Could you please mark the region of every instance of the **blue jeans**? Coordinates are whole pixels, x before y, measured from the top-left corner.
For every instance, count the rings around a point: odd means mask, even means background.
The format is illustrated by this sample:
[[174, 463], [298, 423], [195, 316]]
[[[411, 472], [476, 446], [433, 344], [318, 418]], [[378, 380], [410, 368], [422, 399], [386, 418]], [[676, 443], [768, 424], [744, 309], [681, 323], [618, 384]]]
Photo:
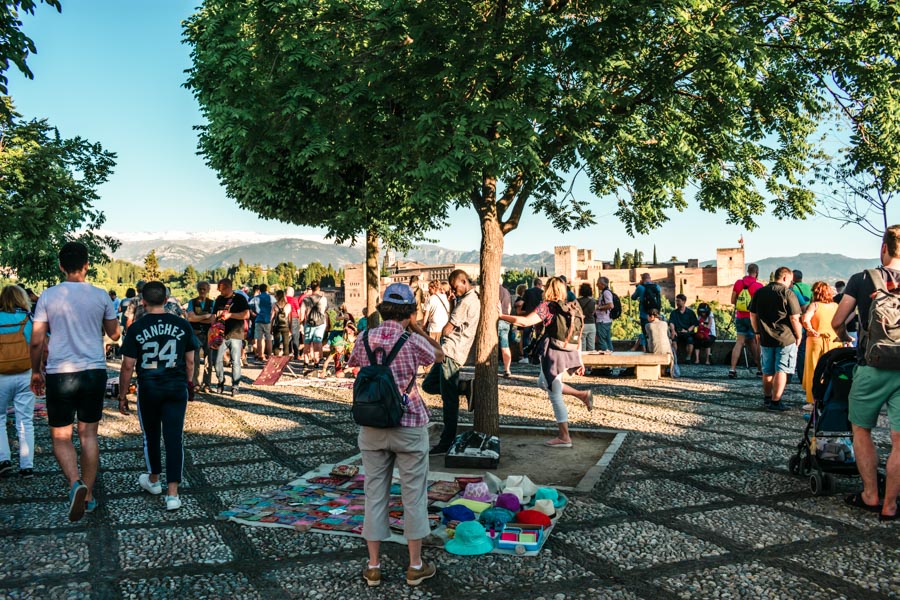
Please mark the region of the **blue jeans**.
[[34, 443], [34, 435], [33, 420], [35, 397], [30, 388], [31, 370], [16, 374], [0, 374], [0, 419], [4, 425], [0, 429], [0, 461], [11, 460], [10, 448], [6, 432], [7, 410], [10, 404], [14, 405], [15, 415], [15, 428], [17, 433], [19, 445], [19, 461], [20, 469], [33, 469]]
[[593, 351], [595, 346], [596, 332], [596, 323], [586, 323], [583, 325], [582, 336], [582, 351]]
[[226, 339], [217, 351], [216, 349], [215, 364], [217, 381], [220, 386], [224, 385], [224, 359], [226, 348], [230, 349], [231, 358], [232, 382], [232, 387], [238, 387], [241, 379], [241, 356], [243, 344], [243, 339]]
[[596, 350], [607, 350], [612, 351], [613, 347], [611, 337], [611, 327], [612, 323], [596, 322]]

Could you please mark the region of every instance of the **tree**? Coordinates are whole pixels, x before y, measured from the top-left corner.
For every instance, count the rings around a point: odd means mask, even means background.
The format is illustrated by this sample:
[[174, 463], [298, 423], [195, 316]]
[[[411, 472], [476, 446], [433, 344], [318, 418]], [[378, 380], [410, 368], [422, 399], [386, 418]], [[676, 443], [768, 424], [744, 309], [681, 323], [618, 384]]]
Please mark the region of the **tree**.
[[621, 268], [626, 269], [630, 269], [636, 266], [632, 253], [626, 252], [623, 257], [621, 263]]
[[893, 222], [889, 218], [889, 207], [895, 196], [900, 190], [889, 190], [877, 173], [870, 171], [855, 172], [845, 164], [826, 166], [825, 173], [825, 181], [831, 185], [830, 193], [820, 194], [817, 212], [827, 218], [842, 223], [842, 227], [848, 225], [855, 225], [867, 233], [881, 239], [885, 231]]
[[614, 255], [613, 262], [613, 268], [618, 269], [622, 268], [622, 260], [621, 253], [619, 248], [617, 248]]
[[115, 154], [104, 150], [99, 143], [92, 143], [79, 137], [67, 139], [45, 120], [23, 121], [7, 97], [0, 101], [8, 111], [7, 117], [0, 116], [0, 215], [0, 265], [16, 269], [19, 280], [34, 283], [51, 283], [60, 280], [57, 252], [65, 242], [76, 240], [86, 244], [89, 250], [91, 263], [97, 265], [110, 261], [105, 251], [113, 251], [120, 245], [117, 240], [94, 233], [105, 221], [103, 214], [92, 207], [98, 197], [96, 189], [109, 178], [115, 165]]
[[656, 246], [654, 243], [653, 250], [653, 263], [654, 265], [658, 264], [657, 253]]
[[[813, 194], [800, 179], [817, 155], [809, 138], [831, 106], [816, 77], [817, 68], [833, 65], [838, 77], [842, 60], [859, 64], [870, 48], [840, 46], [850, 10], [871, 13], [887, 3], [784, 2], [775, 0], [731, 4], [585, 1], [508, 2], [462, 1], [452, 5], [402, 0], [394, 2], [329, 0], [257, 3], [209, 0], [188, 25], [188, 39], [195, 44], [191, 85], [196, 85], [199, 68], [226, 99], [197, 94], [210, 125], [201, 130], [201, 145], [219, 169], [239, 169], [246, 178], [245, 161], [254, 162], [256, 178], [297, 191], [274, 173], [290, 164], [291, 181], [308, 182], [314, 196], [332, 185], [342, 199], [353, 174], [366, 183], [355, 188], [368, 202], [382, 200], [365, 185], [400, 187], [398, 209], [410, 208], [419, 216], [441, 214], [450, 206], [470, 206], [478, 216], [481, 230], [481, 281], [498, 280], [505, 235], [517, 228], [527, 206], [544, 213], [559, 230], [588, 226], [595, 220], [587, 199], [568, 194], [567, 174], [586, 174], [594, 194], [616, 196], [617, 214], [628, 233], [645, 233], [665, 222], [667, 210], [687, 207], [682, 189], [694, 183], [698, 204], [707, 211], [725, 210], [728, 221], [752, 229], [757, 216], [769, 212], [780, 218], [809, 216], [813, 209]], [[498, 432], [496, 324], [498, 288], [485, 286], [476, 342], [475, 428], [488, 433]], [[895, 27], [887, 12], [866, 29]], [[277, 155], [265, 147], [271, 139], [290, 137], [293, 144], [277, 144]], [[232, 195], [247, 204], [249, 185]], [[260, 188], [260, 203], [274, 194]], [[290, 194], [292, 208], [303, 194]]]
[[144, 263], [144, 268], [142, 274], [142, 278], [148, 281], [159, 281], [161, 276], [155, 249], [153, 249], [145, 256]]
[[188, 265], [184, 270], [181, 276], [180, 280], [183, 287], [188, 288], [192, 288], [196, 285], [199, 280], [199, 275], [196, 270], [192, 265]]

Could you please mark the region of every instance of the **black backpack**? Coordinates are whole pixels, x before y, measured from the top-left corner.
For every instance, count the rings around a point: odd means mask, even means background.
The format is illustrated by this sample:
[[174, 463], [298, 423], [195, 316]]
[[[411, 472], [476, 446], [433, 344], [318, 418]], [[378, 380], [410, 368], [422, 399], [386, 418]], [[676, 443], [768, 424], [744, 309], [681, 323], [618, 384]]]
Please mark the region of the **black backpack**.
[[[352, 400], [352, 414], [355, 422], [362, 426], [381, 428], [394, 428], [399, 426], [404, 409], [404, 399], [397, 385], [392, 372], [389, 367], [401, 348], [410, 337], [410, 332], [404, 332], [385, 358], [384, 348], [377, 348], [374, 353], [369, 346], [368, 331], [362, 338], [365, 350], [370, 364], [361, 368], [354, 382]], [[415, 380], [414, 376], [405, 390], [408, 394]], [[376, 358], [379, 351], [381, 356], [381, 364]]]
[[622, 304], [620, 299], [618, 295], [610, 290], [612, 297], [613, 303], [613, 307], [610, 311], [610, 318], [613, 320], [620, 318], [622, 314]]
[[305, 325], [312, 327], [317, 327], [326, 323], [326, 317], [320, 308], [321, 295], [316, 294], [307, 297], [305, 301], [309, 300], [308, 304], [309, 308], [306, 317]]
[[577, 302], [555, 302], [556, 308], [553, 312], [554, 316], [553, 322], [545, 329], [549, 338], [551, 346], [560, 350], [581, 350], [581, 337], [584, 324], [584, 315], [580, 306]]
[[641, 309], [644, 314], [649, 314], [651, 310], [655, 309], [660, 310], [661, 306], [660, 289], [658, 285], [654, 284], [644, 285], [644, 292], [641, 301]]

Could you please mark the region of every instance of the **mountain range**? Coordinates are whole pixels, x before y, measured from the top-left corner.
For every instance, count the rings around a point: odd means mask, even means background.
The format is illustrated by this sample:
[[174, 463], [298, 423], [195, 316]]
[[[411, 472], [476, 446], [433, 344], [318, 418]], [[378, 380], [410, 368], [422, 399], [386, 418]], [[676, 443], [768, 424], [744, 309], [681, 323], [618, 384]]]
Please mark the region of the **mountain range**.
[[[236, 264], [241, 258], [245, 263], [274, 266], [282, 262], [291, 262], [300, 267], [315, 261], [338, 268], [363, 261], [364, 248], [360, 245], [354, 246], [341, 245], [313, 239], [275, 236], [243, 232], [218, 232], [206, 234], [191, 234], [183, 232], [169, 232], [134, 234], [105, 233], [122, 241], [120, 248], [113, 254], [114, 258], [142, 264], [145, 256], [154, 248], [161, 267], [182, 271], [187, 265], [203, 270]], [[803, 271], [805, 282], [820, 280], [832, 282], [878, 264], [877, 258], [867, 259], [853, 258], [838, 254], [818, 253], [802, 253], [793, 257], [772, 257], [756, 260], [760, 268], [760, 278], [766, 280], [769, 274], [782, 265]], [[479, 250], [461, 251], [425, 244], [404, 253], [398, 253], [397, 258], [430, 264], [479, 263]], [[554, 254], [548, 251], [529, 254], [504, 254], [503, 265], [508, 269], [521, 269], [530, 268], [536, 271], [545, 266], [551, 274], [554, 269]], [[715, 261], [704, 261], [703, 265], [715, 264]]]

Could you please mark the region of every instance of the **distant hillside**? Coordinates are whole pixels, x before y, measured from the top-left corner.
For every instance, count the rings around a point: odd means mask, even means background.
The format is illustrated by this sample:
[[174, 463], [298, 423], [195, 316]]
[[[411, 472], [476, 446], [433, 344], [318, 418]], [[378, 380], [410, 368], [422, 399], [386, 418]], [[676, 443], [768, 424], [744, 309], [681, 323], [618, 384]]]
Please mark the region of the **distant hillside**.
[[853, 274], [878, 265], [880, 261], [876, 258], [868, 259], [857, 259], [838, 254], [818, 253], [802, 253], [797, 256], [791, 257], [773, 257], [755, 261], [760, 269], [760, 280], [767, 280], [770, 274], [780, 267], [784, 266], [802, 271], [804, 282], [811, 284], [820, 280], [832, 283], [838, 280], [847, 280]]
[[[181, 235], [161, 235], [160, 239], [151, 239], [147, 236], [139, 240], [127, 240], [127, 234], [118, 235], [123, 245], [113, 254], [114, 258], [142, 264], [145, 256], [155, 248], [160, 267], [180, 271], [190, 264], [201, 270], [236, 264], [242, 259], [245, 263], [274, 266], [282, 262], [291, 262], [300, 267], [315, 261], [338, 268], [350, 263], [362, 263], [364, 250], [362, 246], [352, 247], [298, 238], [289, 238], [242, 244], [240, 233], [233, 233], [220, 239], [215, 239], [207, 235], [202, 237], [182, 239]], [[450, 250], [433, 245], [422, 245], [398, 257], [428, 264], [479, 263], [479, 252]], [[545, 251], [537, 254], [504, 255], [503, 266], [510, 269], [539, 269], [542, 265], [553, 271], [553, 253]]]

